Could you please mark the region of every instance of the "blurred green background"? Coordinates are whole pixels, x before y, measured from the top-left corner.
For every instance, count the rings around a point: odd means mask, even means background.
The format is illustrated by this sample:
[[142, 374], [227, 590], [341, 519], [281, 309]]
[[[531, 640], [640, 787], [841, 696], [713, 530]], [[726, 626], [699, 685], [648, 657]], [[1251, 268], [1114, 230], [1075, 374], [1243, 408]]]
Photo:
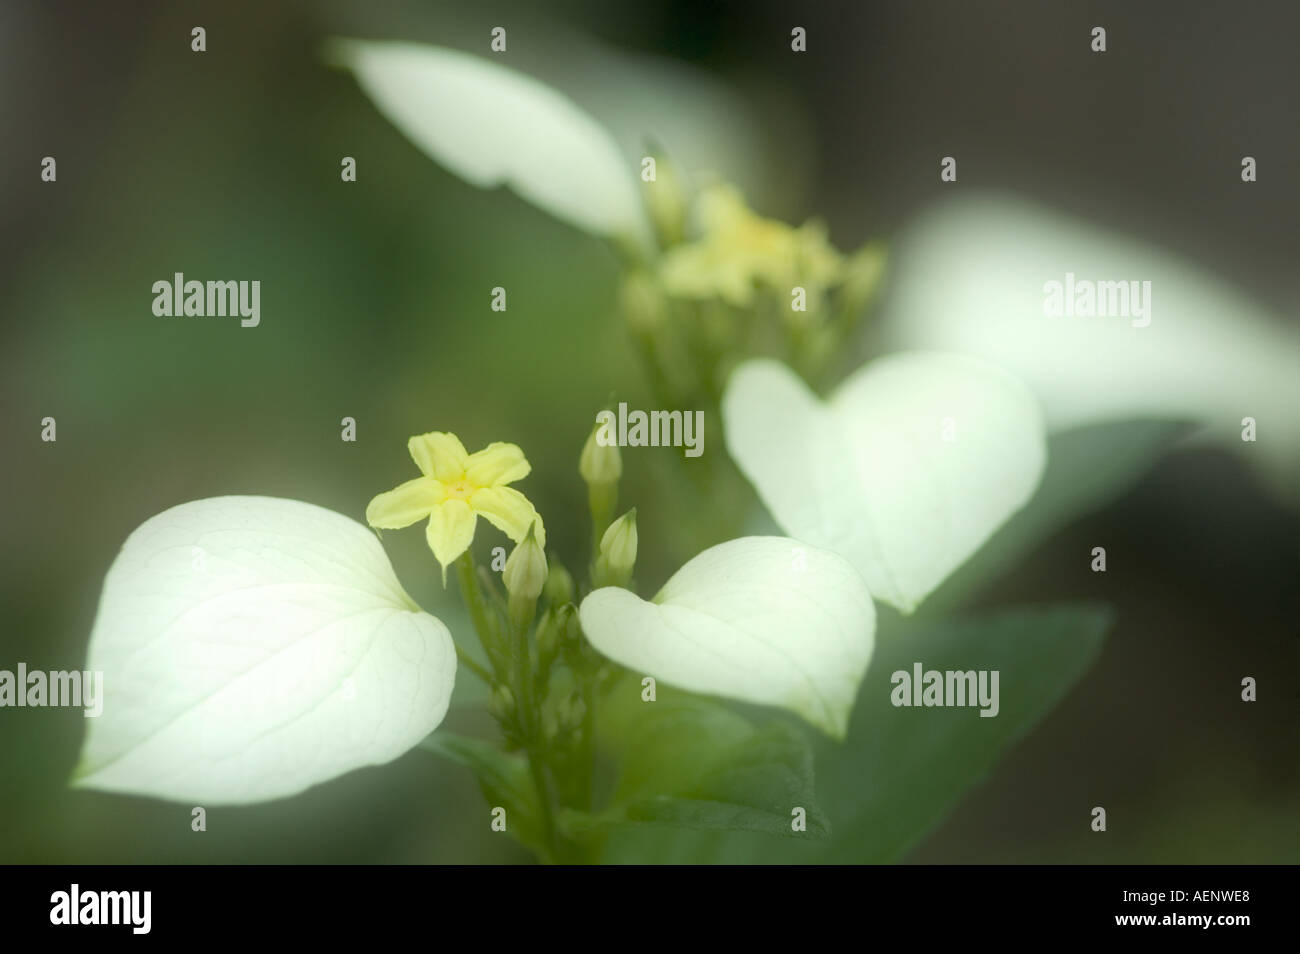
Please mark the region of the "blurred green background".
[[[370, 497], [410, 476], [406, 436], [433, 429], [455, 430], [472, 450], [496, 439], [520, 443], [535, 467], [523, 487], [545, 515], [582, 512], [585, 496], [575, 465], [594, 412], [614, 392], [636, 406], [649, 390], [615, 307], [618, 265], [606, 248], [502, 191], [476, 191], [426, 159], [377, 113], [348, 76], [317, 61], [322, 36], [352, 35], [473, 44], [504, 24], [520, 60], [598, 95], [603, 85], [572, 52], [598, 41], [614, 57], [666, 57], [707, 73], [736, 99], [700, 106], [666, 80], [641, 86], [650, 107], [669, 113], [733, 109], [729, 159], [760, 211], [795, 221], [821, 215], [842, 250], [891, 233], [938, 195], [937, 156], [962, 155], [962, 179], [1013, 190], [1162, 244], [1241, 283], [1267, 304], [1294, 316], [1300, 188], [1279, 173], [1244, 194], [1205, 170], [1237, 161], [1241, 129], [1278, 167], [1300, 155], [1294, 5], [1247, 17], [1228, 3], [1078, 4], [1072, 13], [1033, 3], [820, 5], [813, 13], [777, 3], [491, 4], [142, 3], [129, 5], [4, 2], [0, 9], [2, 243], [0, 294], [5, 500], [0, 551], [0, 668], [80, 668], [104, 573], [127, 534], [150, 515], [189, 499], [243, 493], [300, 498], [360, 519]], [[1300, 760], [1297, 755], [1300, 527], [1237, 461], [1213, 451], [1178, 451], [1117, 500], [1018, 555], [982, 606], [1097, 597], [1115, 605], [1119, 619], [1094, 670], [908, 858], [923, 862], [1294, 862], [1300, 860]], [[190, 807], [66, 789], [85, 723], [77, 710], [0, 710], [0, 862], [487, 862], [527, 858], [480, 822], [485, 806], [469, 773], [419, 751], [275, 804], [209, 811], [207, 834], [190, 832]], [[177, 271], [201, 279], [261, 279], [262, 323], [153, 317], [151, 284]], [[702, 530], [643, 507], [641, 577], [651, 591], [695, 551]], [[385, 544], [408, 591], [432, 612], [456, 612], [438, 584], [419, 532], [386, 534]], [[1105, 22], [1113, 50], [1104, 82], [1085, 72], [1087, 28]], [[664, 506], [652, 468], [628, 466], [624, 500]], [[577, 556], [587, 528], [547, 516], [552, 545]], [[1100, 577], [1076, 557], [1100, 540], [1124, 560]], [[466, 704], [448, 722], [462, 732], [487, 733], [490, 722]], [[793, 24], [807, 26], [816, 56], [785, 56]], [[1107, 806], [1112, 832], [1096, 837], [1085, 824], [1092, 804]], [[1238, 702], [1241, 676], [1259, 678], [1260, 702]], [[358, 182], [339, 182], [340, 157], [358, 158]], [[57, 184], [38, 180], [44, 155], [58, 158]], [[207, 53], [190, 52], [190, 27], [207, 28]], [[508, 311], [489, 310], [494, 285], [508, 286]], [[58, 443], [41, 443], [39, 421], [57, 418]], [[358, 420], [356, 444], [338, 439], [342, 416]], [[606, 104], [630, 130], [637, 124], [617, 100]]]

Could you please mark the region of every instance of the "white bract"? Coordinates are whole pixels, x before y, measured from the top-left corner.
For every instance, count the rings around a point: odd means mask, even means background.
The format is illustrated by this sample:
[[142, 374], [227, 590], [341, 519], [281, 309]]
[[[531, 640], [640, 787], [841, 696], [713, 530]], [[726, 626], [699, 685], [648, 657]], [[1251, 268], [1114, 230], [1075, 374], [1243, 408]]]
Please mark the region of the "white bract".
[[[768, 194], [783, 178], [783, 157], [802, 152], [810, 138], [796, 110], [769, 111], [760, 125], [752, 100], [711, 70], [693, 66], [680, 60], [609, 45], [581, 31], [540, 18], [528, 25], [526, 42], [512, 43], [506, 55], [486, 51], [485, 37], [478, 23], [460, 30], [451, 22], [439, 35], [439, 45], [480, 53], [491, 62], [502, 63], [555, 89], [600, 123], [618, 144], [630, 167], [639, 174], [643, 157], [653, 153], [667, 156], [686, 175], [708, 171], [717, 172], [749, 194]], [[649, 184], [640, 182], [643, 193]]]
[[355, 768], [389, 762], [415, 745], [439, 724], [447, 710], [456, 670], [456, 651], [448, 630], [438, 619], [420, 611], [401, 587], [374, 533], [332, 511], [294, 500], [232, 496], [189, 502], [152, 517], [131, 534], [109, 571], [91, 638], [87, 668], [104, 672], [103, 716], [91, 721], [75, 784], [90, 788], [210, 804], [244, 803], [289, 796]]
[[523, 198], [560, 219], [591, 233], [643, 242], [649, 234], [637, 186], [639, 180], [608, 131], [564, 95], [526, 75], [471, 54], [445, 48], [401, 42], [348, 40], [334, 42], [331, 53], [354, 72], [361, 86], [383, 114], [428, 155], [471, 184], [485, 188], [507, 184]]
[[1047, 454], [1038, 404], [1024, 386], [996, 367], [968, 356], [904, 352], [872, 362], [847, 379], [826, 403], [818, 399], [794, 373], [777, 361], [759, 360], [740, 365], [729, 381], [722, 405], [727, 449], [784, 531], [804, 542], [841, 554], [862, 574], [872, 595], [908, 613], [1030, 498], [1040, 479]]
[[[1141, 417], [1188, 419], [1206, 425], [1203, 437], [1248, 454], [1293, 487], [1300, 456], [1300, 428], [1293, 425], [1300, 394], [1300, 331], [1226, 283], [1156, 248], [1013, 198], [958, 199], [941, 205], [904, 232], [898, 246], [894, 301], [883, 316], [889, 347], [955, 350], [980, 355], [1019, 376], [1040, 399], [1051, 430], [1111, 420]], [[1046, 282], [1064, 283], [1068, 273], [1078, 282], [1150, 282], [1147, 325], [1126, 318], [1045, 314]], [[1256, 418], [1260, 434], [1257, 444], [1241, 441], [1242, 418]]]
[[595, 590], [580, 605], [580, 620], [586, 636], [599, 651], [624, 666], [687, 690], [789, 709], [834, 737], [845, 735], [849, 714], [873, 648], [875, 617], [870, 595], [853, 566], [834, 554], [781, 537], [745, 537], [706, 549], [678, 570], [652, 601], [643, 601], [630, 591], [611, 587]]

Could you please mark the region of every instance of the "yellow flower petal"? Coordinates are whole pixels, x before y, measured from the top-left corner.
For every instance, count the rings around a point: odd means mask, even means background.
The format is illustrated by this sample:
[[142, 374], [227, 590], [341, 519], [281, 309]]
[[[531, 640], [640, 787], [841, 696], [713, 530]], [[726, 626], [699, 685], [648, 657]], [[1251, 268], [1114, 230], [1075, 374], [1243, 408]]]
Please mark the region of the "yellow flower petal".
[[408, 442], [408, 449], [411, 456], [424, 475], [445, 481], [455, 480], [464, 475], [470, 457], [461, 442], [454, 434], [442, 432], [431, 432], [411, 437]]
[[465, 500], [449, 499], [432, 509], [426, 532], [428, 544], [442, 567], [444, 586], [446, 582], [446, 568], [466, 551], [473, 539], [477, 518]]
[[472, 495], [470, 503], [474, 510], [503, 532], [512, 540], [517, 543], [523, 540], [533, 522], [537, 522], [536, 542], [545, 547], [545, 531], [540, 517], [531, 503], [521, 492], [508, 487], [493, 487], [479, 490]]
[[492, 487], [498, 485], [507, 484], [527, 476], [531, 470], [531, 466], [518, 446], [512, 443], [494, 442], [486, 448], [475, 453], [469, 457], [466, 473], [472, 483], [480, 487]]
[[366, 520], [371, 527], [382, 529], [399, 529], [410, 525], [427, 516], [446, 497], [443, 488], [437, 482], [427, 477], [418, 477], [403, 483], [393, 490], [379, 494], [371, 500], [366, 509]]

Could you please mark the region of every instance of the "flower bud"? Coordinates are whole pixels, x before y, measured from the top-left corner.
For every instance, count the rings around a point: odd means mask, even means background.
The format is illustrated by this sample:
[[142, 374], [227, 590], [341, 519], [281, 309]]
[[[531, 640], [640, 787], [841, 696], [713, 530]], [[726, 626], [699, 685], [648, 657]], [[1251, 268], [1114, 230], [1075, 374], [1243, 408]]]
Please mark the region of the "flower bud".
[[508, 594], [512, 598], [535, 600], [542, 592], [548, 576], [548, 568], [545, 554], [535, 537], [536, 523], [533, 523], [525, 539], [517, 545], [507, 559], [502, 574], [502, 579]]
[[613, 411], [603, 410], [597, 417], [597, 423], [588, 438], [580, 457], [579, 470], [588, 487], [588, 503], [592, 520], [593, 544], [601, 530], [608, 525], [617, 502], [618, 482], [622, 472], [621, 454], [617, 445], [617, 434]]
[[[607, 412], [603, 412], [598, 417], [598, 421], [588, 438], [581, 453], [579, 464], [579, 471], [584, 481], [591, 487], [617, 484], [622, 474], [621, 454], [617, 445], [616, 434], [612, 433], [610, 427], [599, 419]], [[608, 412], [612, 418], [612, 412]]]
[[543, 709], [541, 716], [541, 726], [543, 737], [548, 741], [556, 738], [559, 731], [559, 725], [557, 717], [554, 712], [549, 709]]
[[585, 703], [576, 692], [561, 699], [556, 707], [556, 718], [558, 726], [561, 731], [574, 731], [581, 727], [586, 713]]
[[573, 578], [566, 568], [557, 562], [553, 562], [550, 567], [544, 590], [547, 602], [552, 606], [562, 606], [572, 601], [575, 589]]
[[688, 205], [688, 198], [675, 163], [660, 151], [653, 156], [655, 167], [655, 179], [645, 185], [648, 211], [661, 247], [667, 247], [681, 241], [684, 235]]
[[632, 509], [612, 523], [601, 538], [595, 570], [595, 581], [597, 586], [623, 586], [630, 580], [637, 556], [638, 538], [636, 524], [636, 507]]
[[662, 327], [667, 316], [667, 303], [663, 291], [655, 279], [645, 272], [630, 272], [623, 280], [619, 294], [623, 314], [630, 329], [637, 334], [649, 334]]
[[568, 665], [581, 677], [585, 672], [586, 655], [584, 651], [586, 644], [581, 628], [580, 620], [575, 607], [571, 606], [561, 610], [557, 617], [557, 622], [563, 623], [560, 646], [561, 652]]
[[490, 694], [487, 709], [498, 721], [505, 722], [513, 718], [515, 711], [515, 702], [513, 694], [508, 686], [502, 684], [495, 687]]
[[556, 611], [548, 608], [543, 614], [537, 627], [535, 640], [540, 665], [544, 666], [558, 655], [559, 651], [563, 625], [562, 621], [558, 619]]
[[564, 649], [566, 645], [576, 641], [579, 628], [577, 618], [576, 607], [570, 604], [562, 607], [555, 611], [554, 619], [557, 642], [560, 648]]

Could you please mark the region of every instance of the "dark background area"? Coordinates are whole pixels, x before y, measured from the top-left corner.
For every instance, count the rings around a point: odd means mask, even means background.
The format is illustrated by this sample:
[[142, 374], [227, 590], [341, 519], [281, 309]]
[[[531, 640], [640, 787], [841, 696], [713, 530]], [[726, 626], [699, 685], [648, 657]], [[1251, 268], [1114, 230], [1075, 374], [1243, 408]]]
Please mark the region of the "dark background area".
[[[545, 514], [583, 506], [573, 471], [591, 413], [613, 388], [646, 393], [613, 307], [617, 266], [603, 247], [501, 191], [479, 192], [434, 165], [385, 122], [346, 75], [320, 65], [316, 45], [331, 34], [439, 41], [448, 24], [483, 38], [500, 23], [524, 46], [529, 22], [543, 15], [620, 49], [684, 60], [735, 87], [767, 126], [783, 165], [781, 188], [754, 200], [761, 211], [795, 221], [820, 215], [841, 249], [892, 233], [939, 196], [938, 158], [960, 156], [962, 188], [1005, 188], [1164, 247], [1251, 290], [1259, 301], [1296, 320], [1300, 206], [1300, 8], [1291, 3], [696, 3], [496, 5], [255, 3], [3, 3], [0, 7], [0, 202], [0, 353], [5, 499], [0, 547], [0, 668], [81, 666], [103, 575], [126, 534], [150, 515], [181, 501], [233, 492], [298, 497], [359, 518], [367, 499], [407, 477], [406, 436], [450, 421], [472, 449], [495, 439], [519, 441], [535, 465], [527, 490]], [[915, 862], [1294, 862], [1300, 860], [1300, 761], [1297, 757], [1300, 525], [1238, 460], [1210, 450], [1172, 454], [1119, 501], [1074, 523], [1019, 560], [981, 605], [1099, 597], [1117, 606], [1118, 622], [1096, 667], [913, 854]], [[524, 857], [485, 829], [459, 823], [482, 804], [469, 774], [417, 752], [274, 804], [210, 812], [206, 835], [190, 833], [189, 807], [66, 789], [85, 721], [76, 710], [0, 710], [0, 860], [12, 862], [489, 861]], [[261, 278], [263, 325], [161, 323], [150, 314], [151, 284], [180, 270], [199, 278]], [[384, 538], [405, 585], [427, 607], [445, 600], [432, 577], [411, 578], [423, 541], [409, 533]], [[486, 318], [487, 290], [509, 275], [511, 311]], [[681, 560], [650, 548], [645, 575], [661, 581]], [[1244, 190], [1235, 173], [1244, 154], [1259, 159], [1259, 182]], [[1110, 571], [1093, 575], [1082, 553], [1106, 545]], [[550, 524], [556, 546], [576, 546], [584, 529]], [[341, 155], [358, 156], [359, 182], [339, 185]], [[789, 55], [791, 26], [808, 28], [808, 54]], [[1111, 831], [1089, 832], [1088, 811], [1105, 804]], [[359, 420], [358, 444], [337, 440], [343, 415]], [[207, 28], [208, 53], [190, 53], [189, 29]], [[1092, 26], [1107, 27], [1108, 53], [1089, 51]], [[1259, 679], [1259, 702], [1239, 701], [1244, 675]], [[57, 417], [58, 443], [41, 443], [39, 420]], [[44, 155], [58, 158], [58, 183], [38, 179]]]

